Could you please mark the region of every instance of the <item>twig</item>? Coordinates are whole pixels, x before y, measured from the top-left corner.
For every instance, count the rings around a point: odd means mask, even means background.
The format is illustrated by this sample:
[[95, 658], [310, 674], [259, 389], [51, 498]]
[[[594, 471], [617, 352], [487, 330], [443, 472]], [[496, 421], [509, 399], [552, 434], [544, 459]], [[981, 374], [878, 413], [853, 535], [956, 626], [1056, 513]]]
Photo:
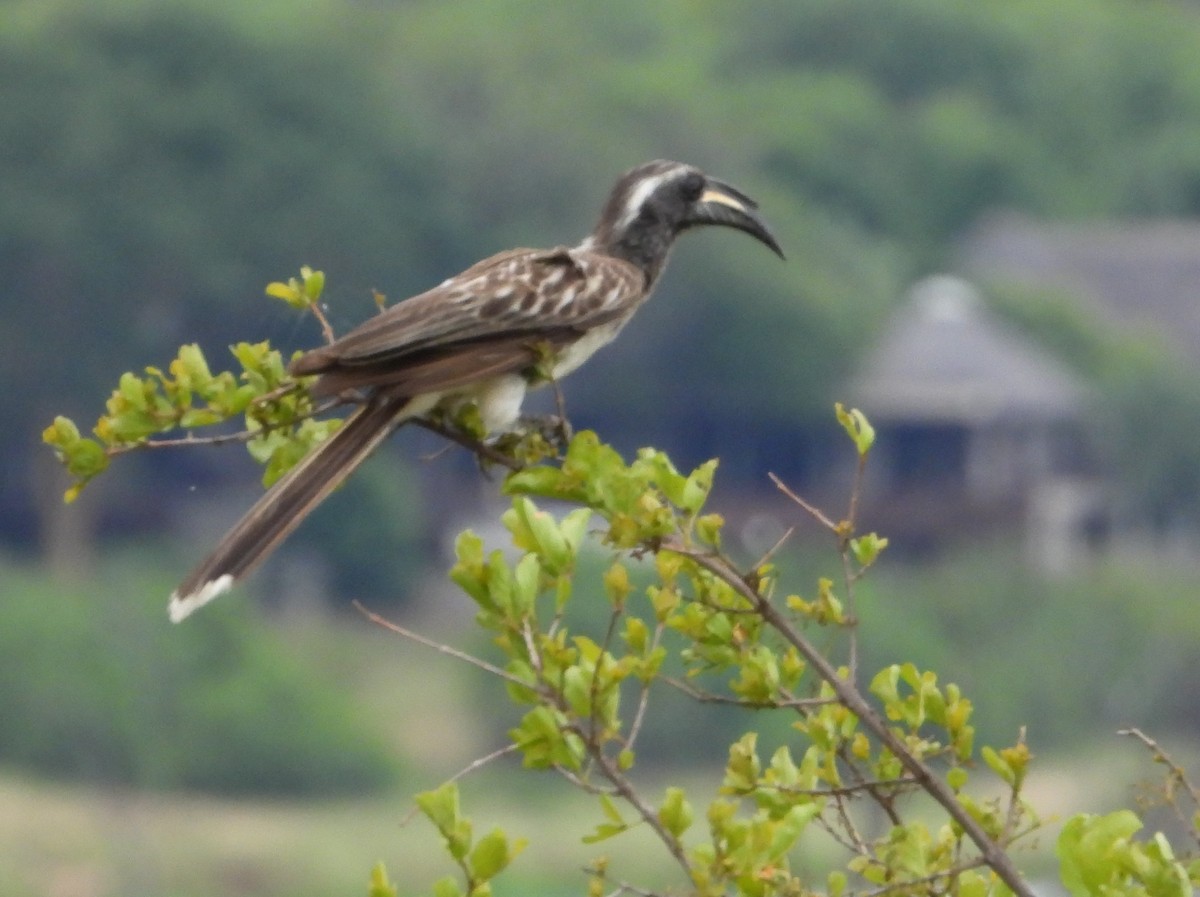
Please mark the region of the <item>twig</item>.
[[374, 624], [404, 637], [410, 640], [467, 663], [523, 688], [529, 688], [529, 683], [494, 665], [445, 644], [432, 640], [387, 619], [369, 610], [357, 599], [351, 603], [361, 614]]
[[623, 881], [611, 879], [605, 870], [594, 868], [596, 867], [585, 866], [580, 870], [586, 874], [591, 875], [616, 885], [616, 889], [604, 897], [619, 897], [626, 892], [644, 897], [659, 897], [658, 892], [648, 891]]
[[589, 794], [608, 796], [620, 796], [615, 789], [601, 787], [587, 780], [561, 764], [555, 764], [553, 769], [574, 786]]
[[836, 698], [797, 698], [778, 700], [761, 700], [755, 701], [712, 693], [694, 687], [682, 680], [660, 673], [661, 680], [697, 702], [728, 705], [751, 709], [810, 708], [838, 702]]
[[458, 431], [426, 418], [412, 418], [411, 423], [426, 429], [462, 446], [478, 456], [508, 468], [513, 471], [521, 470], [524, 466], [516, 459], [499, 451], [484, 443]]
[[911, 776], [903, 776], [895, 779], [863, 781], [848, 785], [806, 789], [785, 785], [779, 785], [761, 784], [761, 788], [770, 788], [782, 794], [801, 796], [824, 797], [851, 797], [862, 792], [868, 792], [873, 789], [882, 788], [900, 787], [917, 784]]
[[[862, 574], [862, 570], [855, 571], [851, 563], [849, 547], [849, 541], [857, 530], [859, 501], [865, 474], [867, 455], [860, 452], [852, 485], [846, 517], [846, 524], [839, 545], [844, 580], [846, 588], [846, 605], [850, 621], [857, 621], [857, 611], [854, 584]], [[857, 679], [858, 667], [858, 657], [857, 626], [850, 628], [848, 650], [848, 665], [852, 682]]]
[[968, 870], [987, 864], [983, 856], [969, 861], [958, 864], [950, 869], [933, 873], [918, 878], [892, 882], [874, 889], [862, 892], [860, 897], [878, 897], [899, 891], [907, 892], [911, 888], [925, 884], [931, 884], [953, 878]]
[[326, 344], [332, 344], [336, 339], [335, 335], [326, 315], [317, 302], [314, 302], [308, 305], [309, 309], [319, 322], [322, 332]]
[[[624, 740], [625, 750], [632, 750], [636, 741], [645, 718], [645, 714], [648, 708], [651, 680], [642, 681], [639, 697], [638, 705], [629, 728], [628, 734]], [[653, 638], [650, 647], [651, 652], [658, 648], [666, 625], [661, 621], [656, 624]]]
[[1184, 788], [1195, 806], [1200, 807], [1200, 791], [1191, 781], [1184, 769], [1172, 759], [1158, 743], [1137, 727], [1119, 730], [1117, 734], [1134, 738], [1151, 751], [1154, 762], [1164, 765], [1169, 771], [1167, 791], [1164, 796], [1177, 817], [1193, 839], [1200, 847], [1200, 831], [1196, 827], [1193, 819], [1189, 818], [1174, 798], [1175, 789], [1171, 782]]
[[987, 833], [959, 802], [951, 789], [935, 776], [932, 770], [912, 753], [901, 737], [897, 736], [853, 683], [839, 675], [837, 670], [822, 653], [794, 628], [776, 607], [749, 586], [738, 571], [723, 557], [693, 550], [674, 539], [669, 546], [670, 550], [687, 556], [731, 587], [756, 606], [765, 621], [802, 654], [812, 669], [830, 685], [841, 702], [875, 735], [912, 775], [917, 785], [934, 799], [963, 830], [980, 851], [984, 862], [997, 873], [1014, 893], [1026, 897], [1035, 897], [1010, 857]]
[[833, 532], [837, 533], [839, 529], [838, 525], [834, 522], [817, 507], [808, 502], [788, 487], [776, 474], [768, 472], [768, 476], [780, 491], [791, 500], [802, 508], [823, 526]]
[[[475, 759], [458, 772], [446, 780], [443, 784], [448, 784], [456, 781], [492, 762], [518, 750], [517, 744], [510, 744], [481, 757]], [[400, 823], [401, 828], [405, 826], [421, 811], [419, 807], [414, 806], [402, 819]]]
[[585, 739], [588, 751], [601, 774], [611, 783], [618, 793], [638, 814], [656, 834], [687, 876], [688, 880], [694, 883], [694, 877], [681, 843], [663, 824], [654, 810], [646, 804], [633, 786], [596, 744]]
[[[262, 424], [258, 430], [246, 429], [235, 432], [199, 437], [189, 431], [186, 436], [166, 439], [146, 439], [135, 443], [105, 447], [106, 454], [113, 457], [133, 451], [205, 445], [216, 446], [236, 442], [247, 442], [278, 429], [283, 429], [308, 419], [314, 418], [344, 403], [337, 398], [316, 406], [312, 410], [289, 421]], [[294, 386], [288, 385], [258, 398], [256, 403], [285, 394]]]
[[778, 540], [761, 556], [759, 560], [752, 565], [751, 570], [758, 570], [769, 561], [795, 532], [795, 527], [793, 526], [788, 528]]

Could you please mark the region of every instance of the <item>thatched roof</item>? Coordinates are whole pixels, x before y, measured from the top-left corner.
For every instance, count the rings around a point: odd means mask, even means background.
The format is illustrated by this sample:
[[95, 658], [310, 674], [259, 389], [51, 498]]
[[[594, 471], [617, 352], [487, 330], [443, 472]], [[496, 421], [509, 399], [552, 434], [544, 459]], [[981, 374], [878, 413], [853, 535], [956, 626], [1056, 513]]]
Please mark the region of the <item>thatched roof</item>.
[[976, 425], [999, 419], [1052, 420], [1078, 416], [1086, 391], [1070, 370], [988, 312], [981, 297], [968, 282], [948, 276], [935, 276], [917, 283], [873, 350], [868, 353], [852, 385], [853, 400], [871, 417], [882, 420], [937, 421]]
[[1042, 223], [1011, 213], [990, 218], [965, 240], [960, 254], [961, 268], [982, 282], [1003, 281], [1072, 292], [1105, 319], [1118, 325], [1152, 331], [1167, 344], [1175, 346], [1184, 355], [1200, 363], [1200, 220], [1075, 223]]

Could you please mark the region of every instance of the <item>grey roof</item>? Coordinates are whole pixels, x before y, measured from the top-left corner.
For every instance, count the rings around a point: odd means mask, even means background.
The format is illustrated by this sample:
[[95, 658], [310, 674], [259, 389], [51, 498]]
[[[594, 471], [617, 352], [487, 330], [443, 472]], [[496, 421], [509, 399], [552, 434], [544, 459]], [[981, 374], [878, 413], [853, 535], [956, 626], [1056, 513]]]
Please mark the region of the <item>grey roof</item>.
[[1200, 362], [1200, 220], [1070, 223], [1042, 223], [1014, 214], [1003, 214], [985, 221], [963, 244], [960, 256], [962, 268], [972, 276], [1071, 291], [1109, 322], [1149, 330], [1191, 358]]
[[893, 318], [879, 343], [867, 354], [851, 387], [855, 401], [870, 418], [954, 422], [974, 425], [1002, 418], [1049, 420], [1078, 416], [1085, 398], [1085, 388], [1069, 370], [990, 313], [975, 288], [961, 279], [940, 275], [918, 282]]

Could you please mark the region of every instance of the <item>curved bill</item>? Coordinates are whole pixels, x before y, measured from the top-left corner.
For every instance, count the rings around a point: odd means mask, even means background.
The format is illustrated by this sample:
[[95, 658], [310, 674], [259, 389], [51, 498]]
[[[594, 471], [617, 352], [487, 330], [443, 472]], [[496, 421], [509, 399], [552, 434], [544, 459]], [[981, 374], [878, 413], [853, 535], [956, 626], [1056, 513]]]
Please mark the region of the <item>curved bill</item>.
[[714, 225], [731, 227], [750, 234], [769, 248], [781, 258], [786, 258], [765, 221], [757, 212], [758, 204], [744, 193], [733, 186], [708, 177], [703, 193], [693, 205], [683, 227]]

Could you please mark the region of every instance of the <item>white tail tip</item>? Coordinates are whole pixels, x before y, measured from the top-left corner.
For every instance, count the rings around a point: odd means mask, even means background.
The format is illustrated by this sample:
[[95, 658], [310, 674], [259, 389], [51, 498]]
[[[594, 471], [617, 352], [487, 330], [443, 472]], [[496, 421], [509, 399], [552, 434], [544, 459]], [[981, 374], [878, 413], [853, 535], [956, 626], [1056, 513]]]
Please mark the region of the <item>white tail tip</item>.
[[201, 587], [186, 595], [181, 595], [176, 592], [171, 594], [168, 610], [170, 621], [178, 624], [196, 610], [230, 589], [234, 582], [234, 577], [230, 574], [225, 574], [214, 580], [204, 583]]

